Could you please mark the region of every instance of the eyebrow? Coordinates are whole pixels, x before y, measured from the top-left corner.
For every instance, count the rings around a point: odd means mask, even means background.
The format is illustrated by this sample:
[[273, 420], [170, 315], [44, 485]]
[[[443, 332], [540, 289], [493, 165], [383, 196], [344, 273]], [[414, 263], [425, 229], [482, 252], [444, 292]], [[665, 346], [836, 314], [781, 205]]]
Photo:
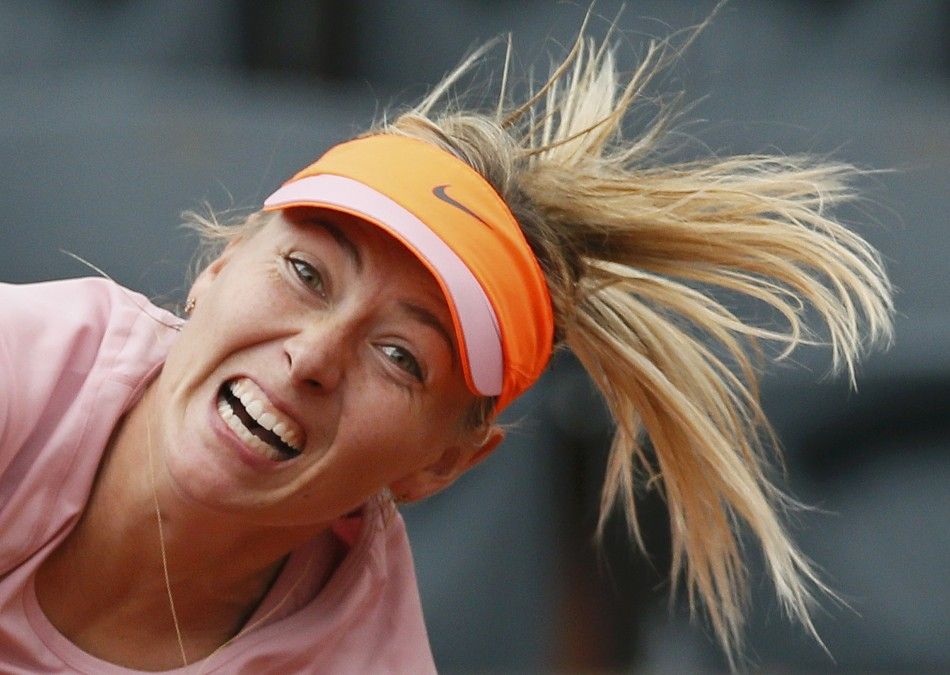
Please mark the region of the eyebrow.
[[347, 256], [354, 264], [358, 272], [362, 272], [363, 268], [363, 261], [359, 250], [355, 244], [345, 235], [343, 231], [324, 218], [316, 217], [309, 221], [313, 224], [324, 228], [334, 239]]
[[440, 334], [447, 344], [452, 359], [453, 365], [456, 363], [456, 351], [454, 342], [449, 332], [442, 321], [426, 308], [407, 301], [400, 301], [400, 307], [418, 321], [433, 328]]

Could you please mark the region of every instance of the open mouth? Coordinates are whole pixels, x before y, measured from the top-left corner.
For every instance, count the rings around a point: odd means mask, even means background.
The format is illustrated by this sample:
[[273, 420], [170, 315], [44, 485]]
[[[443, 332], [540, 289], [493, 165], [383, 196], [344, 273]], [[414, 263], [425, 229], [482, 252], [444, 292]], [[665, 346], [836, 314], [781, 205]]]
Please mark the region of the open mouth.
[[240, 378], [225, 383], [220, 389], [217, 402], [219, 414], [231, 430], [251, 449], [272, 461], [285, 461], [300, 455], [304, 440], [303, 432], [296, 423], [274, 407], [260, 388], [247, 378]]

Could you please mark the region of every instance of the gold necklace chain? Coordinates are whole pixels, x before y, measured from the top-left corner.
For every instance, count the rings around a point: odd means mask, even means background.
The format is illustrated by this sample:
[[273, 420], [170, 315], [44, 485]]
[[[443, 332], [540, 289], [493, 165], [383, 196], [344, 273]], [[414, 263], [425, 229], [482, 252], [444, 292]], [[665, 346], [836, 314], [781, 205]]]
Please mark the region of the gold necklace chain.
[[[151, 490], [158, 528], [162, 567], [169, 605], [173, 621], [183, 666], [189, 666], [171, 587], [169, 569], [167, 558], [164, 533], [157, 492], [153, 459], [149, 419], [146, 414], [146, 425], [147, 447]], [[240, 637], [263, 623], [282, 607], [301, 583], [307, 576], [313, 562], [312, 554], [301, 573], [281, 599], [261, 617], [244, 627], [216, 648], [202, 660], [198, 675], [202, 674], [212, 658], [222, 650]]]
[[146, 414], [147, 449], [151, 489], [158, 528], [162, 567], [167, 594], [183, 666], [189, 666], [186, 654], [170, 582], [170, 578], [165, 545], [165, 540], [162, 521], [157, 492], [153, 459], [149, 418]]

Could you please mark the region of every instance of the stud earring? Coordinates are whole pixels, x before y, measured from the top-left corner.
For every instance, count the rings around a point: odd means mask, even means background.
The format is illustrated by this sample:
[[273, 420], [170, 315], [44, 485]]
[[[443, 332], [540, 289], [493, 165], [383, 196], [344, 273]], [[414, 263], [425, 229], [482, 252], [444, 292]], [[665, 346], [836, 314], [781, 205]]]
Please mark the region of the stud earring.
[[196, 301], [194, 297], [188, 297], [184, 306], [184, 312], [190, 315], [193, 311], [196, 305]]

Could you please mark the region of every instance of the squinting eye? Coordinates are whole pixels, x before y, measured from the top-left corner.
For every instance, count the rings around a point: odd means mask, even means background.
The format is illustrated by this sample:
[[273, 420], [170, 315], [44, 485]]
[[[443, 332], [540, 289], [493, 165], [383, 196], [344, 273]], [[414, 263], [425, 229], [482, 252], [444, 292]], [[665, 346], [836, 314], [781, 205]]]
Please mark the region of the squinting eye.
[[406, 350], [400, 347], [392, 345], [384, 345], [379, 348], [389, 359], [399, 367], [414, 377], [417, 381], [422, 381], [423, 378], [421, 368], [413, 355]]
[[308, 286], [322, 295], [324, 291], [324, 282], [318, 271], [311, 264], [296, 258], [290, 258], [288, 259], [294, 268], [296, 275]]

